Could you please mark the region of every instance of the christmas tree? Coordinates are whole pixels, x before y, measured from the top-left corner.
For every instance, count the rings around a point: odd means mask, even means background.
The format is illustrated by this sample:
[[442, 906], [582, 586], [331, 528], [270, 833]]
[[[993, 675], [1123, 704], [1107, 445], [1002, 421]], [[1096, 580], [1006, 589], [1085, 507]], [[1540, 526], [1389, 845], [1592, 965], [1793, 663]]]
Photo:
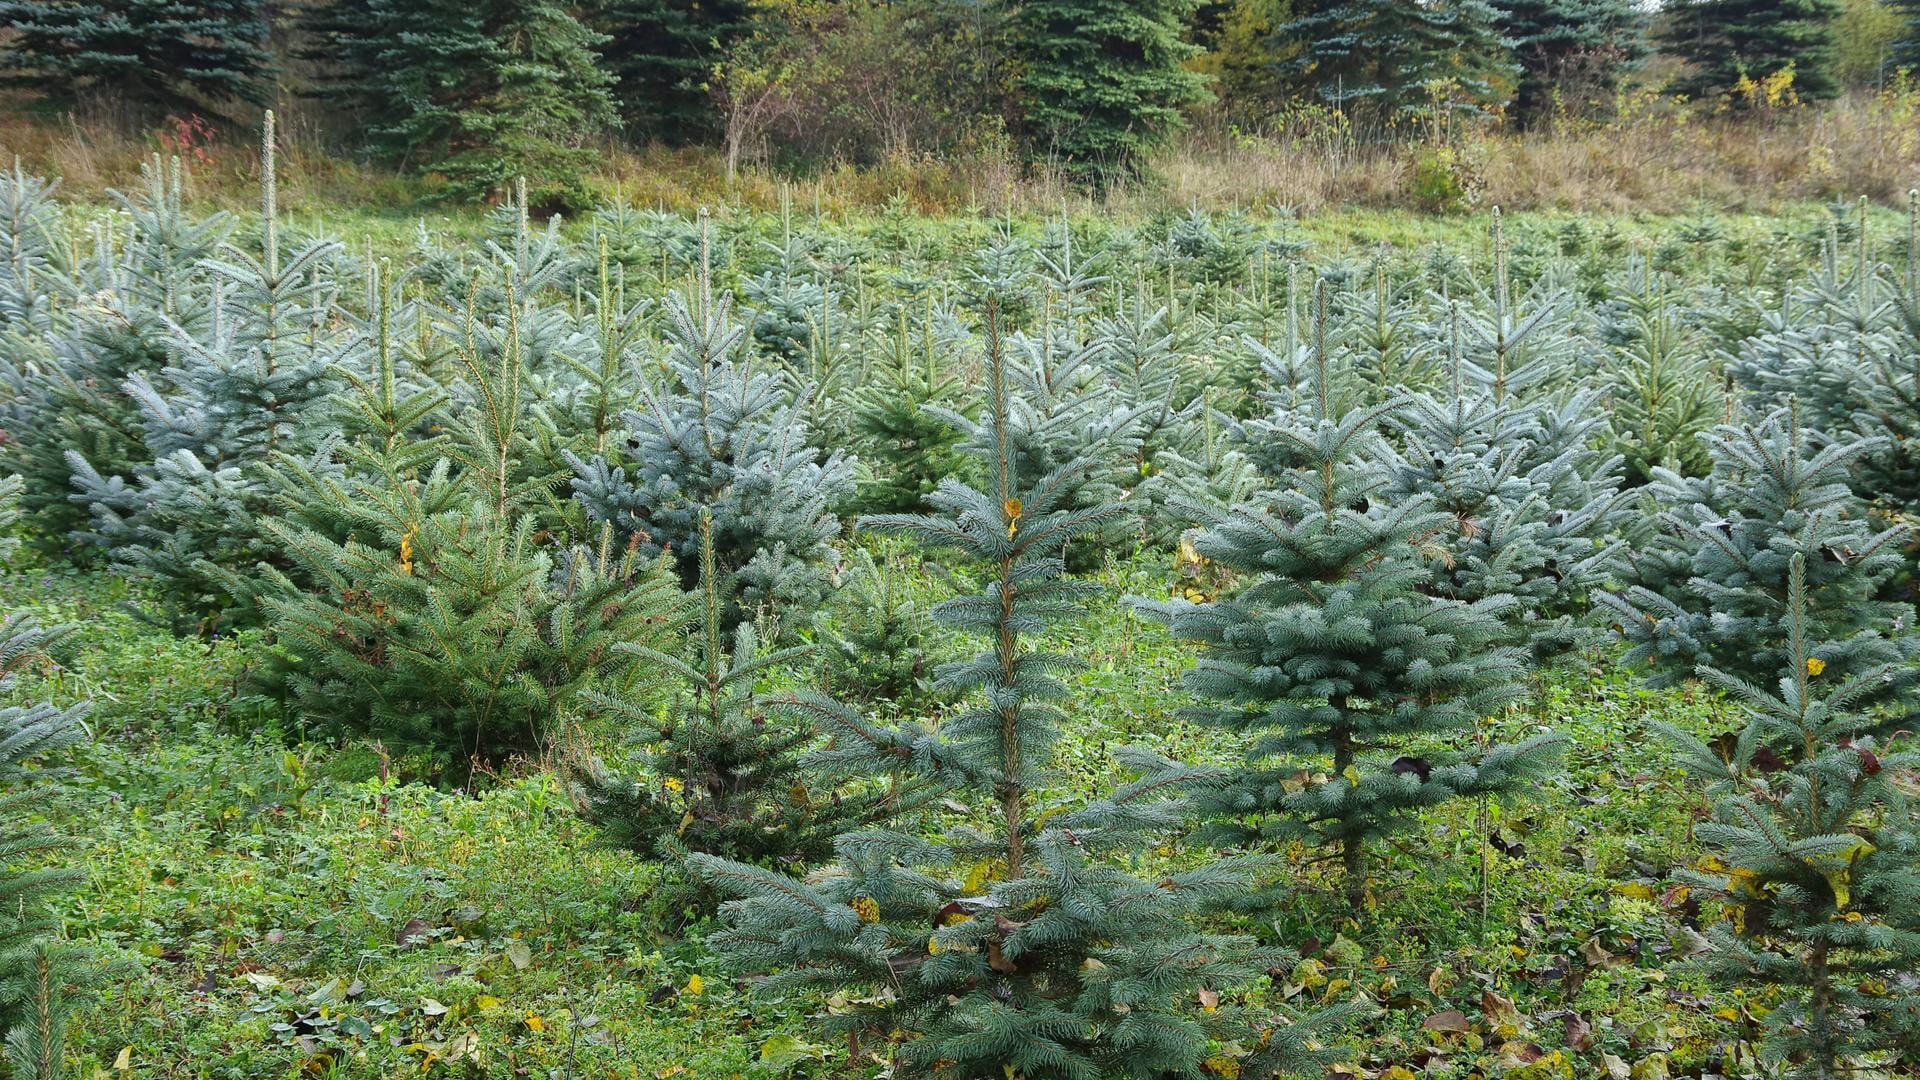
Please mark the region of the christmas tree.
[[1912, 649], [1882, 638], [1878, 649], [1863, 650], [1852, 640], [1822, 641], [1813, 630], [1808, 556], [1796, 550], [1788, 559], [1779, 633], [1786, 645], [1769, 653], [1783, 662], [1773, 689], [1710, 666], [1699, 673], [1741, 701], [1749, 720], [1737, 738], [1716, 744], [1669, 730], [1683, 746], [1690, 769], [1712, 782], [1714, 817], [1694, 830], [1710, 857], [1684, 878], [1720, 901], [1723, 919], [1710, 928], [1711, 950], [1700, 959], [1718, 978], [1767, 997], [1763, 1059], [1787, 1076], [1835, 1080], [1913, 1058], [1920, 1045], [1920, 992], [1911, 979], [1920, 955], [1920, 821], [1899, 777], [1912, 775], [1920, 757], [1899, 742], [1877, 740], [1871, 733], [1883, 723], [1861, 705], [1888, 684], [1911, 685], [1911, 663], [1831, 669], [1822, 656], [1864, 652], [1910, 658]]
[[1843, 679], [1896, 661], [1905, 638], [1893, 636], [1894, 627], [1912, 625], [1912, 606], [1879, 600], [1882, 587], [1900, 567], [1899, 528], [1876, 529], [1847, 483], [1850, 467], [1875, 447], [1870, 440], [1834, 440], [1819, 448], [1789, 408], [1748, 424], [1719, 426], [1705, 438], [1714, 470], [1697, 479], [1658, 469], [1650, 498], [1660, 507], [1660, 533], [1634, 551], [1630, 579], [1638, 584], [1621, 594], [1602, 598], [1614, 611], [1629, 648], [1627, 662], [1652, 664], [1655, 683], [1675, 683], [1707, 664], [1729, 677], [1764, 687], [1787, 667], [1789, 642], [1782, 626], [1791, 598], [1789, 569], [1798, 559], [1804, 566], [1798, 617], [1820, 660]]
[[[81, 876], [72, 870], [44, 867], [44, 858], [69, 843], [36, 817], [52, 791], [44, 775], [33, 766], [38, 759], [79, 743], [84, 736], [85, 703], [60, 708], [44, 702], [0, 706], [0, 1026], [12, 1075], [22, 1080], [57, 1080], [64, 1075], [64, 1030], [73, 1009], [68, 983], [75, 979], [76, 953], [53, 938], [59, 924], [49, 911], [49, 902]], [[0, 692], [12, 691], [20, 675], [46, 660], [45, 649], [72, 628], [45, 628], [29, 615], [15, 615], [0, 622]], [[11, 531], [22, 486], [18, 477], [0, 478], [0, 564], [12, 553]]]
[[658, 374], [642, 369], [643, 407], [622, 414], [628, 433], [624, 450], [585, 458], [569, 452], [575, 495], [593, 519], [611, 522], [622, 540], [646, 556], [671, 549], [690, 588], [699, 576], [698, 521], [710, 513], [722, 592], [740, 597], [737, 605], [809, 608], [827, 588], [824, 569], [840, 526], [830, 509], [853, 491], [853, 463], [839, 452], [823, 453], [810, 444], [810, 431], [797, 413], [794, 390], [779, 372], [767, 370], [739, 355], [748, 329], [733, 318], [731, 294], [715, 296], [705, 259], [691, 294], [674, 293], [664, 304], [666, 349]]
[[686, 661], [657, 648], [623, 642], [614, 649], [682, 682], [685, 696], [663, 713], [654, 706], [658, 695], [589, 691], [589, 708], [626, 730], [638, 751], [624, 775], [598, 765], [581, 782], [590, 815], [614, 841], [646, 853], [677, 857], [690, 852], [773, 865], [818, 861], [841, 832], [875, 824], [916, 807], [936, 790], [909, 772], [914, 745], [925, 736], [912, 727], [891, 731], [825, 695], [798, 692], [766, 693], [761, 682], [813, 651], [808, 645], [766, 650], [752, 622], [737, 625], [730, 649], [724, 639], [725, 599], [714, 551], [711, 518], [701, 518], [700, 612], [692, 657]]
[[[1313, 1026], [1251, 1015], [1233, 1000], [1232, 989], [1284, 960], [1245, 941], [1196, 930], [1193, 917], [1221, 905], [1265, 868], [1258, 859], [1226, 859], [1140, 879], [1117, 861], [1179, 821], [1179, 790], [1215, 783], [1217, 776], [1142, 755], [1129, 759], [1148, 774], [1092, 803], [1045, 805], [1043, 785], [1069, 692], [1058, 675], [1073, 659], [1035, 647], [1033, 634], [1076, 614], [1091, 585], [1065, 578], [1059, 552], [1069, 539], [1119, 515], [1115, 505], [1065, 506], [1078, 458], [1024, 481], [1015, 454], [1016, 385], [999, 348], [996, 308], [988, 302], [986, 408], [973, 432], [986, 481], [984, 491], [948, 479], [931, 499], [940, 516], [877, 518], [865, 524], [952, 549], [983, 568], [980, 591], [940, 604], [935, 618], [990, 643], [983, 655], [942, 667], [942, 686], [975, 695], [972, 705], [904, 755], [917, 773], [956, 785], [954, 796], [985, 801], [994, 811], [977, 825], [935, 837], [866, 829], [839, 837], [836, 865], [803, 881], [735, 862], [696, 857], [696, 867], [716, 887], [739, 896], [721, 909], [728, 925], [709, 942], [746, 970], [768, 972], [767, 988], [828, 987], [863, 1001], [829, 1019], [856, 1042], [867, 1034], [898, 1040], [897, 1060], [916, 1075], [956, 1078], [1021, 1075], [1040, 1080], [1197, 1074], [1205, 1064], [1256, 1077], [1302, 1061]], [[1208, 1038], [1236, 1028], [1237, 1050], [1208, 1064]]]
[[1262, 436], [1284, 443], [1293, 463], [1250, 501], [1231, 508], [1191, 506], [1203, 523], [1192, 542], [1198, 554], [1245, 578], [1232, 595], [1212, 601], [1175, 600], [1143, 605], [1205, 651], [1185, 686], [1210, 704], [1190, 710], [1195, 718], [1242, 734], [1248, 763], [1195, 800], [1213, 838], [1234, 844], [1284, 837], [1339, 850], [1346, 901], [1358, 914], [1368, 893], [1368, 846], [1412, 826], [1419, 810], [1457, 797], [1514, 792], [1552, 772], [1560, 739], [1547, 735], [1473, 755], [1438, 755], [1412, 749], [1472, 728], [1491, 712], [1518, 697], [1527, 665], [1502, 621], [1518, 599], [1498, 588], [1471, 602], [1435, 595], [1437, 547], [1458, 524], [1424, 495], [1393, 496], [1393, 465], [1376, 429], [1393, 404], [1339, 413], [1331, 406], [1326, 353], [1315, 349], [1312, 406], [1264, 426]]
[[183, 324], [161, 308], [169, 362], [157, 372], [133, 371], [123, 385], [135, 412], [140, 454], [127, 474], [105, 473], [77, 447], [65, 449], [77, 503], [90, 518], [77, 537], [105, 549], [117, 563], [158, 584], [169, 622], [208, 631], [225, 621], [252, 616], [231, 575], [279, 556], [256, 524], [268, 492], [260, 467], [277, 455], [312, 456], [325, 440], [324, 403], [339, 385], [337, 369], [350, 342], [331, 317], [337, 289], [333, 264], [341, 245], [325, 238], [308, 241], [283, 260], [279, 239], [273, 115], [268, 113], [263, 132], [259, 255], [228, 244], [202, 266], [211, 308], [203, 324]]

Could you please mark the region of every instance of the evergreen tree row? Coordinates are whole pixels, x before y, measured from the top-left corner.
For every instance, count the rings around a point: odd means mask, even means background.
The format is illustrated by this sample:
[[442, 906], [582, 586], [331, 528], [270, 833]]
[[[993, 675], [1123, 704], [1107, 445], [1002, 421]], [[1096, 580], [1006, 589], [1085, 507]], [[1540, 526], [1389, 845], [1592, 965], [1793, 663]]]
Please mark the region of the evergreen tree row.
[[[1336, 109], [1342, 123], [1366, 140], [1445, 137], [1457, 121], [1507, 111], [1524, 126], [1606, 110], [1656, 45], [1679, 63], [1666, 89], [1695, 98], [1753, 105], [1832, 98], [1844, 88], [1838, 60], [1840, 0], [1677, 0], [1654, 15], [1633, 0], [1436, 0], [1415, 4], [1377, 0], [1119, 0], [967, 4], [949, 0], [865, 0], [823, 8], [800, 3], [502, 0], [463, 5], [437, 0], [318, 0], [283, 10], [256, 0], [6, 0], [0, 8], [13, 32], [0, 46], [0, 72], [62, 106], [103, 106], [137, 125], [204, 114], [241, 119], [285, 90], [317, 99], [341, 148], [434, 175], [446, 195], [500, 197], [518, 176], [531, 179], [536, 203], [549, 208], [588, 206], [583, 177], [609, 140], [722, 143], [732, 163], [755, 142], [790, 136], [798, 153], [831, 158], [955, 150], [1010, 135], [1028, 164], [1053, 166], [1091, 186], [1136, 176], [1152, 152], [1209, 101], [1234, 122], [1260, 127], [1310, 101]], [[1920, 16], [1907, 0], [1884, 0], [1888, 38], [1882, 80], [1920, 53]], [[873, 98], [889, 116], [875, 126]]]

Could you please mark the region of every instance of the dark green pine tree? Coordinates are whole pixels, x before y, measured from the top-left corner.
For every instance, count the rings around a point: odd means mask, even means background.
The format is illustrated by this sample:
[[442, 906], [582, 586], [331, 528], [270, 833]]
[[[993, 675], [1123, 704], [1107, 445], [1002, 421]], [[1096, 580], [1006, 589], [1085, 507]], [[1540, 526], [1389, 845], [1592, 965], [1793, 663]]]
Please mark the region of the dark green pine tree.
[[944, 359], [964, 336], [946, 312], [936, 314], [930, 303], [916, 333], [910, 325], [908, 308], [899, 309], [897, 329], [885, 340], [882, 357], [852, 395], [852, 432], [862, 471], [855, 496], [858, 507], [867, 512], [906, 512], [918, 510], [942, 478], [954, 472], [960, 462], [956, 447], [961, 437], [951, 424], [926, 406], [951, 407], [959, 397], [961, 381]]
[[1674, 85], [1677, 90], [1699, 98], [1732, 95], [1743, 77], [1757, 82], [1792, 66], [1792, 90], [1802, 100], [1823, 100], [1837, 96], [1842, 88], [1836, 73], [1836, 26], [1840, 8], [1839, 0], [1675, 0], [1666, 6], [1666, 25], [1660, 39], [1667, 50], [1688, 62], [1691, 71]]
[[1561, 739], [1547, 735], [1467, 756], [1415, 750], [1474, 727], [1481, 718], [1519, 696], [1527, 665], [1521, 649], [1506, 645], [1502, 617], [1516, 600], [1501, 592], [1469, 602], [1436, 596], [1436, 541], [1456, 524], [1424, 495], [1393, 497], [1391, 457], [1375, 429], [1396, 403], [1335, 415], [1329, 403], [1325, 353], [1314, 359], [1315, 404], [1307, 412], [1249, 428], [1288, 447], [1296, 466], [1275, 477], [1250, 502], [1228, 509], [1190, 505], [1203, 523], [1192, 543], [1198, 553], [1245, 578], [1234, 595], [1211, 601], [1174, 600], [1143, 605], [1181, 636], [1202, 644], [1203, 656], [1184, 681], [1191, 692], [1214, 703], [1190, 710], [1195, 719], [1238, 732], [1246, 739], [1247, 762], [1225, 783], [1195, 800], [1213, 839], [1232, 844], [1287, 838], [1339, 849], [1347, 903], [1358, 914], [1368, 898], [1367, 847], [1414, 824], [1419, 810], [1461, 796], [1510, 793], [1551, 773]]
[[1361, 114], [1375, 124], [1390, 127], [1459, 106], [1478, 107], [1504, 102], [1511, 90], [1515, 69], [1499, 27], [1497, 7], [1482, 0], [1435, 0], [1429, 3], [1408, 3], [1403, 0], [1324, 0], [1301, 5], [1293, 19], [1275, 29], [1276, 47], [1294, 51], [1288, 67], [1296, 79], [1323, 100]]
[[715, 123], [705, 82], [731, 43], [753, 30], [754, 21], [749, 0], [600, 0], [587, 15], [588, 24], [607, 39], [599, 49], [605, 69], [615, 78], [614, 94], [623, 126], [631, 137], [679, 144], [698, 140], [712, 133]]
[[1786, 666], [1789, 643], [1783, 625], [1790, 601], [1789, 570], [1797, 556], [1805, 562], [1801, 616], [1821, 662], [1841, 678], [1900, 660], [1894, 650], [1911, 644], [1893, 628], [1913, 624], [1913, 606], [1877, 598], [1901, 565], [1900, 528], [1874, 530], [1865, 505], [1847, 486], [1848, 470], [1876, 446], [1874, 440], [1835, 440], [1817, 448], [1789, 408], [1751, 424], [1720, 426], [1705, 437], [1714, 469], [1705, 477], [1684, 477], [1660, 468], [1649, 496], [1661, 511], [1658, 534], [1633, 551], [1625, 593], [1599, 598], [1614, 610], [1620, 632], [1630, 645], [1626, 661], [1651, 665], [1656, 684], [1677, 683], [1704, 665], [1753, 685], [1769, 686]]
[[1906, 28], [1894, 47], [1892, 59], [1895, 64], [1911, 70], [1920, 70], [1920, 0], [1892, 0], [1893, 6], [1906, 18]]
[[442, 0], [334, 0], [307, 16], [312, 40], [306, 54], [321, 65], [316, 94], [356, 113], [363, 123], [369, 150], [387, 159], [446, 174], [456, 195], [500, 193], [518, 177], [528, 178], [536, 205], [562, 206], [588, 203], [581, 176], [595, 156], [583, 143], [615, 119], [610, 76], [599, 68], [596, 50], [604, 41], [556, 0], [488, 0], [470, 5]]
[[269, 13], [264, 0], [5, 0], [0, 3], [0, 20], [13, 32], [0, 46], [0, 68], [9, 80], [66, 103], [93, 98], [152, 117], [162, 113], [231, 108], [235, 103], [268, 104], [272, 94], [273, 57], [268, 49]]
[[665, 559], [650, 563], [601, 528], [591, 543], [555, 542], [544, 528], [559, 477], [541, 464], [549, 402], [535, 399], [512, 293], [502, 347], [489, 359], [467, 342], [452, 359], [464, 370], [468, 407], [454, 408], [446, 391], [421, 373], [425, 359], [393, 332], [394, 290], [376, 277], [371, 356], [365, 374], [329, 415], [340, 430], [319, 461], [281, 453], [265, 473], [280, 511], [259, 526], [287, 565], [245, 574], [276, 638], [282, 686], [301, 718], [325, 728], [378, 737], [394, 747], [429, 749], [455, 769], [541, 751], [588, 687], [606, 691], [657, 678], [657, 672], [614, 645], [665, 644], [682, 618], [678, 579]]
[[1012, 30], [1014, 51], [1022, 65], [1018, 92], [1027, 154], [1035, 161], [1057, 163], [1078, 180], [1098, 185], [1137, 175], [1151, 149], [1183, 124], [1182, 109], [1207, 97], [1202, 78], [1182, 65], [1197, 50], [1182, 36], [1192, 0], [1028, 0], [1016, 7]]
[[[1715, 976], [1770, 1002], [1761, 1056], [1787, 1077], [1828, 1080], [1871, 1074], [1877, 1067], [1920, 1059], [1920, 990], [1912, 976], [1920, 967], [1920, 817], [1901, 784], [1920, 764], [1911, 744], [1873, 738], [1882, 721], [1861, 706], [1888, 684], [1912, 685], [1911, 661], [1840, 672], [1829, 668], [1821, 657], [1853, 643], [1821, 641], [1813, 635], [1806, 556], [1795, 551], [1788, 563], [1776, 690], [1708, 666], [1700, 673], [1744, 704], [1749, 722], [1737, 738], [1712, 744], [1673, 730], [1691, 770], [1712, 783], [1714, 820], [1696, 825], [1695, 834], [1711, 853], [1707, 863], [1683, 876], [1720, 899], [1722, 919], [1709, 928], [1710, 951], [1699, 958]], [[1913, 649], [1886, 640], [1878, 653], [1911, 658]]]
[[753, 623], [738, 624], [731, 647], [724, 641], [727, 600], [715, 556], [712, 518], [700, 522], [700, 613], [690, 660], [642, 644], [622, 643], [615, 650], [682, 684], [683, 697], [662, 714], [656, 688], [647, 684], [643, 693], [587, 692], [589, 708], [629, 732], [638, 751], [624, 773], [597, 766], [580, 782], [590, 815], [612, 840], [645, 854], [677, 857], [692, 852], [767, 865], [814, 862], [830, 852], [836, 835], [871, 826], [916, 808], [939, 789], [910, 773], [914, 746], [927, 736], [914, 727], [890, 730], [870, 723], [854, 710], [821, 694], [765, 691], [761, 685], [774, 672], [813, 651], [809, 645], [766, 650]]
[[[44, 756], [79, 743], [84, 734], [85, 703], [62, 708], [43, 702], [0, 706], [0, 1036], [4, 1036], [6, 1057], [14, 1080], [59, 1080], [63, 1077], [64, 1029], [74, 1008], [69, 987], [79, 960], [73, 949], [52, 939], [58, 925], [48, 903], [81, 876], [71, 870], [45, 867], [45, 857], [69, 844], [37, 817], [52, 789], [32, 763]], [[44, 659], [44, 650], [69, 628], [45, 628], [27, 615], [0, 623], [0, 692], [11, 692], [19, 675]], [[4, 535], [11, 530], [22, 485], [17, 477], [0, 478], [0, 562], [9, 555], [13, 544]]]
[[1507, 0], [1499, 6], [1498, 30], [1509, 39], [1520, 73], [1512, 109], [1523, 124], [1536, 124], [1561, 109], [1576, 111], [1609, 100], [1625, 75], [1638, 66], [1648, 51], [1646, 9], [1631, 0]]
[[[1090, 804], [1049, 803], [1042, 798], [1069, 691], [1058, 674], [1075, 662], [1034, 642], [1049, 627], [1085, 614], [1079, 602], [1095, 586], [1066, 578], [1059, 554], [1066, 541], [1120, 512], [1115, 506], [1062, 507], [1064, 468], [1029, 484], [1020, 482], [1010, 443], [1013, 394], [992, 306], [988, 307], [985, 428], [993, 437], [981, 452], [982, 489], [948, 479], [932, 498], [939, 516], [871, 518], [870, 527], [902, 532], [953, 551], [982, 569], [981, 589], [939, 605], [936, 619], [986, 641], [985, 653], [941, 668], [942, 686], [973, 695], [973, 703], [903, 755], [917, 774], [957, 785], [954, 796], [985, 805], [977, 824], [934, 837], [865, 829], [838, 838], [838, 865], [800, 880], [739, 863], [696, 857], [696, 866], [716, 887], [741, 897], [721, 909], [728, 925], [709, 942], [743, 970], [767, 973], [765, 988], [820, 987], [860, 1002], [827, 1020], [857, 1043], [863, 1033], [897, 1040], [901, 1074], [953, 1080], [1022, 1076], [1034, 1080], [1150, 1079], [1232, 1069], [1249, 1079], [1300, 1063], [1312, 1027], [1245, 1007], [1231, 991], [1284, 959], [1243, 940], [1196, 930], [1194, 916], [1225, 904], [1268, 865], [1258, 858], [1221, 859], [1140, 879], [1119, 861], [1180, 822], [1179, 790], [1213, 784], [1219, 775], [1139, 755], [1147, 775]], [[1212, 1062], [1209, 1039], [1235, 1040]]]

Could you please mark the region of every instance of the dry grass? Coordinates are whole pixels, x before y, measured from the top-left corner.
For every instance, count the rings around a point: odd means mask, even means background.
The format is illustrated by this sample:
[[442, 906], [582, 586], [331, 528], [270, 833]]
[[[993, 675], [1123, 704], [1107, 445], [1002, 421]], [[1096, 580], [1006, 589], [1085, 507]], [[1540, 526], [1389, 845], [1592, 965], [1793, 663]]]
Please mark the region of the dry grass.
[[[1727, 114], [1647, 96], [1623, 103], [1619, 119], [1605, 123], [1563, 123], [1548, 131], [1475, 133], [1452, 140], [1446, 159], [1470, 202], [1514, 208], [1666, 213], [1707, 206], [1755, 210], [1793, 200], [1862, 195], [1893, 204], [1920, 182], [1920, 92], [1902, 89], [1824, 105]], [[1045, 170], [1024, 170], [1001, 154], [903, 158], [873, 166], [829, 165], [797, 178], [755, 167], [728, 183], [718, 153], [702, 149], [606, 149], [598, 184], [637, 205], [681, 209], [703, 205], [772, 211], [787, 197], [829, 213], [896, 205], [921, 214], [1090, 210], [1125, 216], [1170, 208], [1401, 208], [1431, 204], [1415, 182], [1415, 162], [1435, 155], [1432, 145], [1367, 145], [1336, 129], [1291, 122], [1269, 137], [1206, 129], [1189, 134], [1154, 160], [1147, 180], [1094, 199]], [[31, 171], [62, 177], [69, 195], [86, 198], [130, 182], [148, 155], [182, 150], [172, 132], [139, 132], [101, 118], [37, 116], [0, 100], [0, 159], [18, 158]], [[284, 123], [282, 198], [294, 211], [343, 207], [371, 211], [417, 209], [431, 202], [432, 189], [418, 179], [326, 154], [312, 118], [296, 109]], [[252, 199], [259, 157], [245, 134], [226, 132], [185, 147], [199, 200], [236, 206]]]

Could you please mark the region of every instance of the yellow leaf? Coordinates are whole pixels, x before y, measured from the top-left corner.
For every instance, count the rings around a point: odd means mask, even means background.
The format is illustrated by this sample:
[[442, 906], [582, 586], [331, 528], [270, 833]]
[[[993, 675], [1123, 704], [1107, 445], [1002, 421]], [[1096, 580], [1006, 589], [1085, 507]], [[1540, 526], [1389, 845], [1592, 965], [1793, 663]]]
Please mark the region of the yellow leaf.
[[1350, 764], [1343, 770], [1341, 775], [1355, 786], [1359, 786], [1361, 779], [1360, 774], [1356, 766]]
[[858, 896], [849, 902], [849, 906], [856, 912], [860, 922], [869, 924], [876, 923], [880, 920], [880, 908], [876, 900], [868, 896]]
[[1863, 839], [1855, 838], [1852, 844], [1844, 850], [1815, 856], [1809, 860], [1828, 882], [1833, 892], [1837, 909], [1845, 910], [1850, 902], [1851, 871], [1859, 858], [1875, 850], [1874, 846]]
[[484, 1012], [497, 1008], [502, 1004], [502, 1000], [492, 995], [482, 994], [475, 999], [475, 1005], [478, 1010]]
[[113, 1068], [117, 1071], [125, 1072], [130, 1070], [132, 1066], [132, 1045], [126, 1045], [114, 1059]]
[[1003, 510], [1008, 521], [1007, 534], [1010, 539], [1017, 532], [1018, 522], [1023, 510], [1023, 504], [1019, 498], [1008, 498], [1003, 505]]
[[1816, 677], [1822, 674], [1826, 666], [1824, 660], [1816, 657], [1810, 657], [1807, 661], [1807, 670], [1809, 676]]
[[533, 1013], [528, 1013], [525, 1019], [525, 1023], [530, 1030], [537, 1032], [544, 1031], [544, 1021], [542, 1017]]
[[704, 988], [703, 978], [697, 973], [691, 975], [684, 988], [684, 992], [689, 995], [695, 996], [702, 995]]

